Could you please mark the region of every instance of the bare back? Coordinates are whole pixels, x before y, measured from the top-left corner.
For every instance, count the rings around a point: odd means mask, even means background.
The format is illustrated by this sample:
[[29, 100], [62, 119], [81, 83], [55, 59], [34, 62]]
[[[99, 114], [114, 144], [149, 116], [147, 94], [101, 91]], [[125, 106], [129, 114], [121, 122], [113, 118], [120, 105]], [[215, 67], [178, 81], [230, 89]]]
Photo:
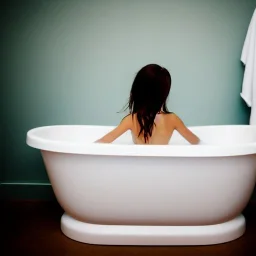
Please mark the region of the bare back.
[[156, 115], [155, 120], [155, 124], [153, 128], [152, 135], [146, 143], [145, 142], [143, 134], [141, 134], [138, 138], [138, 135], [140, 131], [140, 127], [135, 114], [132, 120], [132, 125], [131, 130], [133, 141], [136, 144], [141, 144], [164, 145], [168, 144], [175, 128], [174, 121], [172, 124], [172, 120], [171, 113], [169, 114], [164, 113], [160, 113]]
[[112, 142], [124, 133], [129, 130], [131, 131], [134, 143], [137, 144], [165, 145], [168, 144], [172, 135], [174, 130], [176, 130], [188, 141], [192, 144], [199, 144], [200, 139], [187, 128], [179, 117], [174, 114], [170, 113], [170, 114], [161, 113], [156, 115], [155, 121], [155, 125], [153, 129], [152, 135], [145, 144], [143, 133], [138, 137], [140, 130], [140, 126], [138, 122], [136, 114], [132, 116], [131, 114], [125, 117], [117, 127], [107, 134], [95, 142], [102, 143], [110, 143]]

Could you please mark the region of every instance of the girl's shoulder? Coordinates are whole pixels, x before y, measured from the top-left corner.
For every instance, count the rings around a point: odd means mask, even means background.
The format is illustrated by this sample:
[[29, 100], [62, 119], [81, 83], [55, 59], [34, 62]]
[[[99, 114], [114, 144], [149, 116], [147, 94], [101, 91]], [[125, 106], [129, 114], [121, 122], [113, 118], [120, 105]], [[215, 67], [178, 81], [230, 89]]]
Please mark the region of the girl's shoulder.
[[176, 118], [174, 117], [176, 116], [175, 113], [171, 112], [166, 112], [168, 113], [162, 112], [161, 113], [162, 115], [168, 119]]
[[122, 124], [128, 127], [129, 129], [132, 128], [133, 122], [133, 118], [134, 118], [132, 114], [129, 114], [124, 117], [123, 118], [120, 123], [121, 124]]
[[170, 113], [165, 113], [165, 119], [171, 124], [175, 124], [179, 118], [178, 117], [174, 112], [168, 112]]
[[124, 117], [123, 118], [121, 121], [121, 122], [126, 121], [131, 121], [132, 119], [132, 114], [128, 114]]

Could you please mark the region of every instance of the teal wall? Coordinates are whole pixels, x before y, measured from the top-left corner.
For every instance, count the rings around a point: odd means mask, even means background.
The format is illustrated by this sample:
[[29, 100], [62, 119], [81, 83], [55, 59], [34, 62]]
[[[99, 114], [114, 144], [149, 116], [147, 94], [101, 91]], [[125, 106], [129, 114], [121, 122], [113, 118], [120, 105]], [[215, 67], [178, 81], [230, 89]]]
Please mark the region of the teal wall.
[[59, 124], [79, 124], [116, 125], [122, 117], [118, 112], [126, 103], [133, 78], [138, 69], [149, 63], [157, 63], [168, 68], [174, 80], [169, 100], [169, 108], [182, 117], [187, 125], [238, 124], [248, 124], [249, 110], [240, 97], [241, 86], [244, 68], [240, 61], [241, 51], [249, 23], [256, 5], [256, 0], [136, 0], [127, 1], [117, 0], [80, 0], [13, 0], [2, 3], [0, 16], [1, 22], [1, 54], [0, 58], [1, 72], [1, 177], [6, 193], [13, 193], [14, 197], [21, 195], [20, 191], [26, 186], [48, 184], [48, 178], [39, 151], [28, 147], [25, 143], [26, 133], [29, 129], [40, 126]]

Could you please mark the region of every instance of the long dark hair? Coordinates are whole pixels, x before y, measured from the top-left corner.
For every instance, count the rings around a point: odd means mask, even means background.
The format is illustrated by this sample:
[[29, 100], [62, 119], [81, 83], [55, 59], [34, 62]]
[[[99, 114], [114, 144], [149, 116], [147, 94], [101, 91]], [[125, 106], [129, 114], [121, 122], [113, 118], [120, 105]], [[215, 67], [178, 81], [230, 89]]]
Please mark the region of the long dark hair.
[[145, 142], [146, 143], [152, 135], [154, 123], [155, 118], [157, 113], [161, 112], [166, 113], [170, 113], [166, 105], [166, 101], [168, 97], [171, 86], [171, 76], [168, 70], [156, 64], [150, 64], [143, 67], [137, 74], [134, 79], [130, 93], [130, 96], [127, 108], [129, 108], [129, 111], [132, 116], [137, 115], [137, 119], [140, 126], [138, 137], [143, 134]]

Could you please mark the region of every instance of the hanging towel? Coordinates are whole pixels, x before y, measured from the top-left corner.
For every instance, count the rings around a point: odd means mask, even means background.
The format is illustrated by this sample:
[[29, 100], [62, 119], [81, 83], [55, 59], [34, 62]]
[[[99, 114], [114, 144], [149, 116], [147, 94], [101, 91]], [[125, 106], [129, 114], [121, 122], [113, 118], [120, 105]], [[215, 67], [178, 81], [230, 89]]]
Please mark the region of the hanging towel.
[[252, 125], [256, 124], [256, 9], [255, 9], [248, 29], [243, 48], [241, 57], [241, 61], [244, 63], [245, 67], [243, 82], [241, 96], [249, 107], [251, 107], [250, 125], [251, 124]]

